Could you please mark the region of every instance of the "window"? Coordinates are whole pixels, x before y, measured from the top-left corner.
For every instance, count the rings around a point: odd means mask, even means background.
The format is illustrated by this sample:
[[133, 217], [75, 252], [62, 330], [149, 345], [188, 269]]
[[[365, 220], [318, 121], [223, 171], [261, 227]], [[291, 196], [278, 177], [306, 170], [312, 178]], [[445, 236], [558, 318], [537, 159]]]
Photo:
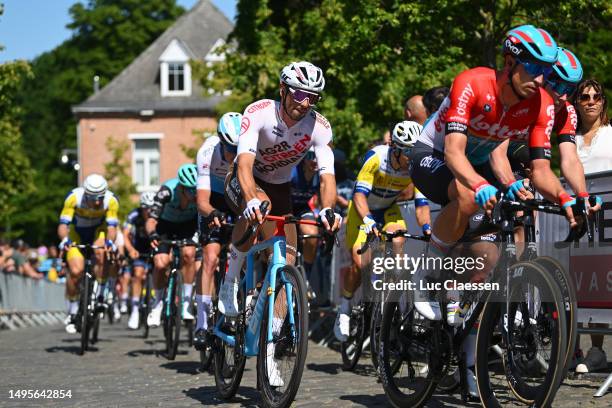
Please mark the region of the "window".
[[159, 141], [161, 135], [154, 138], [146, 138], [146, 135], [129, 135], [133, 142], [133, 181], [137, 186], [138, 192], [153, 190], [157, 189], [160, 184], [160, 164]]
[[183, 91], [185, 90], [184, 64], [180, 63], [168, 63], [168, 87], [169, 91]]

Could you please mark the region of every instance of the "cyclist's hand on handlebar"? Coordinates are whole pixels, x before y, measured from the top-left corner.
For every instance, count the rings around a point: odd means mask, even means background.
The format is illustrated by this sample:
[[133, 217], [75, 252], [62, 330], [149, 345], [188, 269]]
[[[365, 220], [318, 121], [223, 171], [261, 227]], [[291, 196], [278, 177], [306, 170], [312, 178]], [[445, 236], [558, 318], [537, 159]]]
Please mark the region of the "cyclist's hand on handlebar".
[[135, 260], [139, 258], [140, 254], [138, 250], [134, 249], [133, 249], [129, 251], [129, 255], [131, 259]]
[[499, 190], [487, 182], [483, 181], [474, 187], [473, 189], [475, 193], [475, 200], [478, 205], [489, 212], [493, 209], [497, 201], [496, 195]]
[[117, 252], [117, 247], [115, 243], [111, 240], [108, 239], [105, 241], [105, 245], [106, 249], [112, 252]]
[[157, 249], [159, 245], [159, 243], [160, 237], [158, 233], [155, 232], [149, 235], [150, 244], [153, 249]]
[[430, 236], [432, 233], [432, 229], [429, 223], [425, 223], [424, 225], [423, 223], [422, 229], [423, 235], [428, 236]]
[[559, 203], [562, 208], [564, 208], [566, 214], [566, 218], [570, 224], [570, 228], [576, 228], [577, 224], [573, 213], [572, 206], [576, 204], [576, 200], [568, 194], [564, 192], [564, 193], [560, 194], [559, 199]]
[[363, 224], [364, 232], [368, 235], [372, 233], [376, 235], [377, 237], [379, 236], [379, 232], [377, 228], [376, 222], [370, 213], [363, 218]]
[[62, 240], [58, 245], [58, 249], [62, 252], [67, 251], [72, 244], [72, 241], [68, 238], [70, 237], [66, 237], [62, 239]]
[[339, 214], [334, 212], [330, 207], [327, 207], [322, 209], [319, 213], [319, 219], [323, 224], [328, 232], [332, 232], [336, 231], [340, 228], [342, 221], [342, 216]]
[[592, 215], [601, 210], [602, 205], [603, 201], [600, 196], [594, 195], [592, 196], [585, 192], [583, 192], [578, 194], [578, 197], [585, 198], [585, 203], [588, 209], [589, 216], [590, 215]]
[[214, 228], [215, 227], [220, 228], [225, 219], [225, 215], [224, 213], [220, 211], [215, 209], [209, 214], [207, 218], [208, 224], [210, 228]]
[[533, 198], [533, 195], [529, 192], [525, 186], [525, 179], [520, 179], [522, 180], [517, 180], [511, 183], [507, 186], [507, 190], [506, 195], [512, 200], [524, 200], [528, 199]]
[[243, 212], [243, 216], [248, 220], [250, 224], [259, 223], [260, 225], [263, 221], [263, 216], [260, 210], [261, 202], [258, 198], [253, 198], [246, 204], [246, 208]]

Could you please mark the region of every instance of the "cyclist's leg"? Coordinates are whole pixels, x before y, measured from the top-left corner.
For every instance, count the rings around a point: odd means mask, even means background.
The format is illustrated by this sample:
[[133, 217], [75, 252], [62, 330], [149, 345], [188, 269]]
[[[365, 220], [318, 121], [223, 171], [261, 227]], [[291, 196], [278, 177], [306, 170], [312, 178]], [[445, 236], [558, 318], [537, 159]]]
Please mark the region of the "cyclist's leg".
[[[311, 275], [312, 267], [316, 257], [318, 240], [315, 238], [304, 238], [302, 244], [302, 251], [304, 268], [306, 273], [306, 278], [310, 281]], [[307, 225], [299, 225], [300, 233], [304, 235], [316, 235], [319, 231], [318, 227], [314, 225]], [[311, 212], [306, 212], [299, 217], [302, 219], [315, 221], [315, 215]]]
[[182, 248], [181, 254], [182, 258], [182, 268], [181, 272], [183, 275], [183, 320], [193, 320], [194, 318], [189, 309], [195, 277], [195, 263], [196, 247], [188, 246]]
[[208, 318], [212, 305], [212, 298], [215, 290], [214, 283], [214, 275], [219, 263], [219, 256], [221, 249], [220, 243], [209, 240], [203, 248], [203, 261], [198, 282], [196, 284], [197, 323], [196, 328], [196, 338], [198, 338], [198, 332], [208, 330]]
[[139, 308], [140, 302], [140, 296], [142, 292], [142, 287], [146, 274], [145, 267], [146, 263], [140, 257], [139, 259], [134, 260], [132, 266], [132, 293], [131, 302], [132, 308], [130, 316], [128, 320], [128, 328], [136, 330], [139, 326], [140, 312]]
[[[160, 244], [157, 249], [153, 258], [153, 285], [154, 293], [153, 304], [146, 321], [149, 327], [154, 327], [161, 325], [161, 317], [163, 302], [164, 289], [167, 284], [167, 278], [166, 274], [171, 259], [169, 254], [170, 250], [169, 246], [164, 244]], [[164, 220], [159, 220], [156, 230], [162, 240], [168, 238], [169, 229], [168, 222]]]
[[[68, 265], [68, 276], [66, 280], [66, 296], [68, 300], [68, 317], [65, 328], [68, 333], [72, 334], [76, 333], [75, 317], [78, 312], [79, 305], [80, 283], [85, 265], [85, 260], [79, 249], [73, 247], [68, 250], [66, 254], [66, 261]], [[79, 234], [71, 228], [70, 235], [70, 240], [77, 244], [81, 241]]]

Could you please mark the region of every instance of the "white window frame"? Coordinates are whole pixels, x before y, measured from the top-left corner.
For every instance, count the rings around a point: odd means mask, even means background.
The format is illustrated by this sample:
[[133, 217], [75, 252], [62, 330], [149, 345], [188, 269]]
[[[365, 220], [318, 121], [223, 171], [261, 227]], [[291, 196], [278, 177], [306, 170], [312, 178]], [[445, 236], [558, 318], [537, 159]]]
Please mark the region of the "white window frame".
[[[191, 67], [189, 63], [190, 59], [190, 55], [193, 55], [185, 44], [175, 38], [168, 45], [159, 58], [160, 66], [160, 91], [162, 97], [170, 97], [191, 96], [192, 92], [192, 76]], [[184, 85], [184, 90], [169, 90], [169, 64], [178, 64], [183, 65]]]
[[[136, 178], [136, 160], [142, 158], [144, 159], [144, 180], [150, 180], [150, 159], [157, 159], [159, 168], [159, 178], [161, 183], [161, 156], [160, 152], [161, 148], [159, 145], [159, 141], [164, 138], [164, 133], [128, 133], [128, 139], [132, 141], [131, 145], [132, 157], [132, 181], [137, 184], [137, 189], [139, 193], [147, 191], [157, 191], [161, 185], [138, 185]], [[159, 149], [157, 155], [147, 154], [143, 155], [137, 154], [135, 147], [136, 145], [135, 140], [157, 140]]]

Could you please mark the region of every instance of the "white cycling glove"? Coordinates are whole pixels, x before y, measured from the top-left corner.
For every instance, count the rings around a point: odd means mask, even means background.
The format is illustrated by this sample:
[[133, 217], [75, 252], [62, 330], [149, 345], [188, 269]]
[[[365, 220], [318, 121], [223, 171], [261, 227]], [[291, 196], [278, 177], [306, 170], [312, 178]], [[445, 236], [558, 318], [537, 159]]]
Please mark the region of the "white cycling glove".
[[244, 211], [243, 212], [243, 216], [248, 219], [251, 219], [256, 214], [256, 210], [260, 208], [261, 202], [258, 198], [254, 198], [250, 200], [249, 200]]
[[338, 225], [342, 225], [342, 216], [338, 213], [334, 213], [332, 209], [329, 207], [324, 207], [319, 213], [319, 219], [323, 224], [326, 228], [327, 230], [331, 230], [332, 226], [334, 225], [330, 225], [328, 219], [327, 214], [329, 213], [333, 214], [334, 218], [334, 221], [338, 219]]
[[363, 218], [364, 230], [365, 234], [370, 234], [375, 228], [376, 230], [376, 222], [370, 213]]

